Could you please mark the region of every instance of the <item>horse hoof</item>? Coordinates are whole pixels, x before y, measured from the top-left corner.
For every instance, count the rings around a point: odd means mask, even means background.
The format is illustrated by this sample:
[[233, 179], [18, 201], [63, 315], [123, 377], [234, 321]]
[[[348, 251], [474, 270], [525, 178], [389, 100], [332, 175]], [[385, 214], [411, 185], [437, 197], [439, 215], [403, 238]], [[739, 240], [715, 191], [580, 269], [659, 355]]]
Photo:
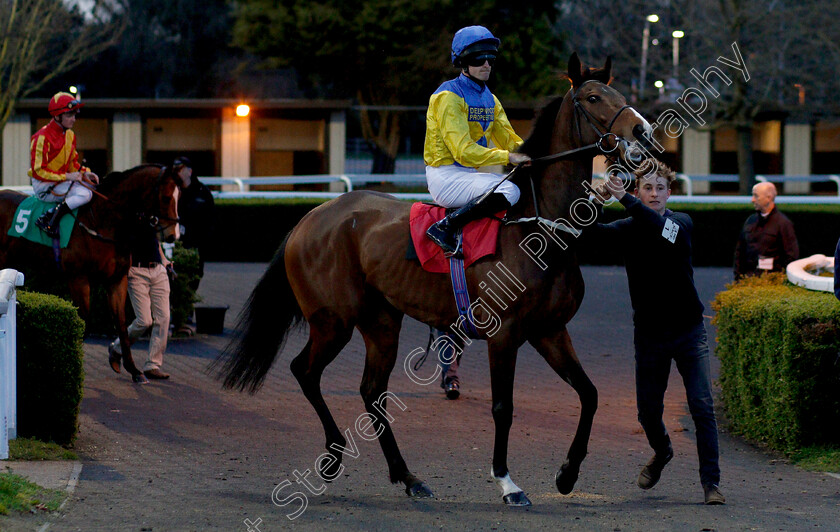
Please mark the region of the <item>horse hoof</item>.
[[410, 497], [417, 498], [430, 498], [434, 497], [432, 491], [422, 482], [418, 482], [406, 488], [406, 492]]
[[113, 346], [114, 345], [109, 344], [108, 349], [109, 358], [108, 359], [110, 366], [114, 372], [119, 373], [121, 372], [120, 366], [121, 356], [116, 351]]
[[574, 468], [570, 466], [569, 462], [565, 462], [558, 471], [555, 477], [555, 481], [558, 491], [565, 496], [572, 492], [579, 475], [579, 468]]
[[142, 372], [137, 374], [132, 376], [132, 379], [135, 384], [144, 385], [149, 384], [149, 381]]
[[509, 494], [503, 496], [503, 500], [506, 505], [511, 506], [518, 507], [531, 506], [531, 501], [527, 497], [524, 492], [521, 491], [517, 492], [513, 492]]

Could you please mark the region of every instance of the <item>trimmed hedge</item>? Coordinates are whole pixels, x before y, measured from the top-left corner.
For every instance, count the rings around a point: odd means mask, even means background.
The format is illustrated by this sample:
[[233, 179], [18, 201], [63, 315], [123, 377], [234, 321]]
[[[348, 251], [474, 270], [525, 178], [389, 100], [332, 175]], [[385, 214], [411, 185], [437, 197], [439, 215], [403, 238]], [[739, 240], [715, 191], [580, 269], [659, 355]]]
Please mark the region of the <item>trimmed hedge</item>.
[[83, 391], [84, 374], [83, 367], [83, 344], [84, 324], [73, 305], [56, 296], [22, 291], [18, 291], [17, 336], [17, 386], [18, 432], [21, 437], [32, 437], [46, 442], [53, 441], [62, 445], [69, 445], [74, 441], [78, 427], [78, 414]]
[[[170, 281], [170, 296], [171, 322], [176, 329], [185, 323], [188, 316], [192, 315], [195, 302], [199, 300], [194, 290], [190, 285], [198, 276], [198, 254], [196, 250], [184, 248], [180, 242], [176, 242], [173, 254], [173, 260], [178, 277], [174, 281]], [[101, 336], [113, 338], [118, 334], [113, 322], [105, 286], [102, 282], [93, 282], [90, 288], [90, 307], [86, 331], [87, 336]], [[55, 295], [72, 304], [70, 293], [66, 280], [61, 276], [37, 275], [24, 267], [26, 289], [35, 292]], [[127, 295], [126, 300], [126, 326], [134, 319], [133, 308]]]
[[[307, 212], [324, 201], [315, 199], [297, 199], [281, 200], [255, 199], [222, 200], [216, 202], [216, 222], [211, 246], [208, 250], [206, 260], [228, 262], [269, 262], [285, 236]], [[729, 267], [733, 265], [735, 244], [745, 221], [754, 211], [750, 205], [714, 204], [674, 204], [672, 210], [688, 213], [694, 221], [693, 248], [693, 265], [698, 266], [718, 266]], [[840, 205], [780, 205], [780, 210], [788, 216], [795, 225], [801, 256], [806, 257], [816, 253], [829, 254], [834, 250], [837, 242], [836, 221], [840, 211]], [[592, 239], [581, 238], [579, 244], [579, 259], [582, 264], [622, 264], [619, 251]], [[601, 221], [608, 222], [627, 216], [622, 207], [607, 207]]]
[[720, 381], [724, 406], [734, 431], [779, 451], [790, 453], [805, 445], [840, 444], [840, 360], [840, 306], [833, 294], [808, 290], [786, 283], [784, 274], [778, 273], [743, 280], [729, 285], [727, 290], [719, 293], [713, 303], [718, 336], [716, 353], [721, 362]]
[[[170, 320], [176, 331], [186, 323], [188, 317], [193, 314], [194, 304], [199, 298], [192, 286], [199, 276], [199, 256], [197, 250], [185, 248], [181, 242], [176, 242], [173, 252], [172, 260], [177, 276], [174, 280], [170, 280], [170, 305], [171, 313]], [[127, 306], [127, 310], [131, 308], [130, 300]]]
[[300, 220], [304, 215], [324, 201], [318, 200], [277, 200], [256, 199], [252, 200], [216, 200], [214, 233], [205, 258], [205, 262], [269, 262], [285, 236]]

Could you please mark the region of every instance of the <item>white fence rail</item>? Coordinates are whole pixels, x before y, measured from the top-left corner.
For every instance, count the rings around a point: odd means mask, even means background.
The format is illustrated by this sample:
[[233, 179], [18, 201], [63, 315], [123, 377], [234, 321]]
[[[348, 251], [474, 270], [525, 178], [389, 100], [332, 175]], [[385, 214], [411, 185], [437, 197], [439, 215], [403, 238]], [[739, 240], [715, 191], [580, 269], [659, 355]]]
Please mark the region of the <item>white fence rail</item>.
[[[237, 177], [205, 177], [199, 178], [204, 184], [223, 187], [221, 191], [213, 191], [213, 197], [223, 199], [250, 198], [317, 198], [332, 199], [352, 190], [356, 187], [374, 183], [389, 183], [405, 186], [425, 187], [425, 174], [341, 174], [337, 175], [281, 176], [241, 178]], [[684, 183], [685, 195], [672, 195], [670, 200], [686, 203], [733, 203], [750, 204], [750, 196], [694, 194], [692, 182], [737, 183], [739, 178], [736, 174], [689, 175], [677, 172], [676, 178]], [[826, 175], [789, 176], [781, 175], [756, 175], [757, 181], [769, 181], [774, 183], [831, 182], [837, 186], [837, 195], [778, 195], [775, 203], [786, 204], [840, 204], [840, 175]], [[300, 191], [296, 190], [274, 191], [251, 191], [250, 186], [273, 185], [295, 185], [297, 184], [330, 184], [332, 191]], [[423, 191], [412, 193], [390, 193], [395, 197], [406, 200], [427, 201], [431, 200], [431, 196]], [[32, 186], [10, 186], [2, 188], [16, 190], [32, 195]], [[604, 178], [596, 173], [595, 178]]]
[[5, 269], [0, 272], [0, 460], [9, 458], [8, 439], [15, 439], [17, 435], [16, 372], [16, 286], [22, 286], [24, 281], [24, 275], [12, 269]]

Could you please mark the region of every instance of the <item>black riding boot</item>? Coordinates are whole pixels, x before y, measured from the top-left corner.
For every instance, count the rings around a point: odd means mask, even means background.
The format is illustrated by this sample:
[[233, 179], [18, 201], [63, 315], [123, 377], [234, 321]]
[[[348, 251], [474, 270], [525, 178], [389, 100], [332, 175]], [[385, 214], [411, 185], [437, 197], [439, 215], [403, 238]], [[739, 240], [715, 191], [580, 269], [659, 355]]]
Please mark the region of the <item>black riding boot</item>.
[[503, 194], [494, 192], [482, 201], [478, 198], [472, 200], [433, 225], [427, 230], [426, 235], [443, 249], [446, 254], [454, 254], [457, 248], [456, 233], [471, 221], [486, 217], [508, 208], [511, 206]]
[[71, 210], [64, 201], [62, 203], [45, 212], [36, 220], [35, 225], [49, 236], [55, 238], [59, 236], [59, 224], [62, 217], [71, 212]]

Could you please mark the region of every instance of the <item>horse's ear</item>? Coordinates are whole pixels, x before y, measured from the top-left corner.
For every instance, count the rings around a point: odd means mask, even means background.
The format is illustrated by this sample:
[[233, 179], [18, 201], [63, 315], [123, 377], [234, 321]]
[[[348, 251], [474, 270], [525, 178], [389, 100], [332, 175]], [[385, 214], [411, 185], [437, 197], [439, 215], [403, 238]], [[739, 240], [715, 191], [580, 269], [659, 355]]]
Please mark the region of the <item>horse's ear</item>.
[[568, 64], [568, 76], [572, 84], [573, 88], [577, 88], [582, 83], [581, 63], [579, 58], [576, 52], [573, 52], [569, 59]]
[[611, 74], [611, 57], [608, 57], [604, 65], [604, 67], [596, 69], [588, 69], [588, 74], [590, 79], [596, 80], [605, 84], [609, 84], [612, 79]]

